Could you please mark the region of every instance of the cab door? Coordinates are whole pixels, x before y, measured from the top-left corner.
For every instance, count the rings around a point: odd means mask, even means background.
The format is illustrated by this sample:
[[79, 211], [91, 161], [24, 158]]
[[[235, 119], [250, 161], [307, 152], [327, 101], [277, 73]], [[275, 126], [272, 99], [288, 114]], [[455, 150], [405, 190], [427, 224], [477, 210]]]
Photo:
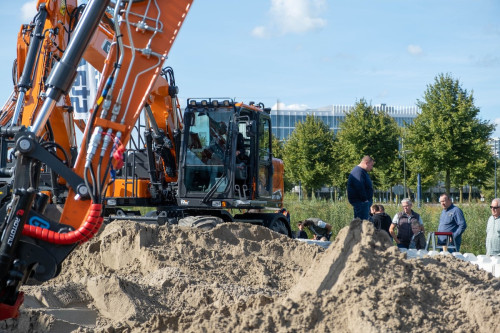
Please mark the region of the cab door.
[[270, 117], [266, 114], [261, 114], [258, 121], [258, 168], [257, 191], [257, 195], [262, 198], [271, 198], [272, 192], [272, 163], [271, 140], [271, 123]]

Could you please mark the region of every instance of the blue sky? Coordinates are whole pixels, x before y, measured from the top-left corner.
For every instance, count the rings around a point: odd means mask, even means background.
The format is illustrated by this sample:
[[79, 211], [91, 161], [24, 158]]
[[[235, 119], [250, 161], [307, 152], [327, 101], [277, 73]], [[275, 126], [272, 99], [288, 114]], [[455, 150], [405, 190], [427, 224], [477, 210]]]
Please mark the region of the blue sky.
[[[414, 105], [438, 74], [447, 73], [460, 81], [462, 88], [474, 93], [475, 103], [480, 109], [480, 118], [498, 124], [494, 136], [500, 137], [500, 0], [265, 0], [243, 1], [217, 0], [207, 1], [195, 0], [166, 63], [174, 69], [182, 100], [191, 97], [230, 97], [240, 101], [257, 101], [275, 107], [278, 101], [282, 104], [280, 108], [301, 109], [322, 107], [333, 104], [351, 105], [363, 98], [373, 105], [384, 103], [388, 105]], [[0, 41], [4, 51], [0, 55], [0, 100], [5, 101], [12, 91], [11, 65], [15, 55], [16, 36], [21, 24], [30, 20], [33, 14], [26, 14], [33, 5], [33, 1], [9, 1], [4, 4], [0, 15], [2, 30]]]

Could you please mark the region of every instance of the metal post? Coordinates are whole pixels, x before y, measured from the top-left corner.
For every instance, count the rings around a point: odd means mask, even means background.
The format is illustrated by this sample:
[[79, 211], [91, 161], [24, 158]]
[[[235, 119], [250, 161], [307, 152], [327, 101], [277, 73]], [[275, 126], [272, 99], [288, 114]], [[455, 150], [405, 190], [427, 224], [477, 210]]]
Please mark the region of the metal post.
[[301, 200], [302, 190], [301, 186], [301, 182], [299, 179], [299, 203]]
[[417, 204], [420, 209], [421, 206], [421, 176], [419, 172], [417, 175]]
[[403, 198], [405, 198], [407, 197], [406, 190], [406, 154], [414, 152], [411, 150], [402, 150], [403, 155], [404, 173], [404, 187]]
[[404, 168], [404, 185], [403, 198], [406, 197], [406, 151], [403, 151]]
[[[495, 176], [494, 188], [495, 198], [498, 198], [497, 193], [497, 161], [496, 152], [495, 153], [495, 173], [494, 178]], [[495, 149], [496, 150], [496, 146]], [[496, 145], [496, 142], [495, 143]]]
[[489, 142], [491, 146], [491, 142], [493, 145], [494, 165], [494, 197], [497, 198], [498, 198], [497, 193], [497, 168], [498, 150], [498, 144], [500, 140], [499, 138], [491, 138]]
[[494, 178], [495, 176], [494, 184], [494, 188], [495, 198], [498, 198], [497, 193], [497, 160], [498, 154], [497, 147], [499, 140], [497, 137], [495, 140], [494, 138], [494, 161], [495, 169]]

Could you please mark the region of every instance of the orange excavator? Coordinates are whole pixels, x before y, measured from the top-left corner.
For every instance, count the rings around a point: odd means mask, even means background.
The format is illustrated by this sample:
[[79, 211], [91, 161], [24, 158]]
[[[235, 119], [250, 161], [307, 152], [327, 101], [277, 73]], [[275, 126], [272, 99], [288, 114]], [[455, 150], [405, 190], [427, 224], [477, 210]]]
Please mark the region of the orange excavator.
[[[105, 218], [136, 218], [125, 213], [131, 207], [156, 207], [145, 216], [136, 217], [141, 220], [198, 227], [206, 227], [221, 222], [243, 222], [263, 225], [291, 237], [289, 215], [283, 207], [283, 163], [272, 156], [270, 111], [261, 104], [235, 102], [228, 98], [189, 99], [183, 115], [180, 110], [173, 72], [170, 67], [162, 68], [167, 55], [192, 4], [192, 0], [92, 0], [78, 7], [76, 0], [37, 0], [37, 14], [31, 23], [22, 26], [18, 35], [17, 56], [13, 71], [15, 90], [0, 112], [0, 320], [16, 317], [24, 296], [20, 287], [30, 279], [44, 282], [58, 275], [63, 261], [78, 245], [92, 238], [99, 230]], [[102, 73], [96, 96], [86, 121], [74, 119], [69, 92], [82, 58]], [[76, 127], [83, 132], [81, 140], [77, 140]]]

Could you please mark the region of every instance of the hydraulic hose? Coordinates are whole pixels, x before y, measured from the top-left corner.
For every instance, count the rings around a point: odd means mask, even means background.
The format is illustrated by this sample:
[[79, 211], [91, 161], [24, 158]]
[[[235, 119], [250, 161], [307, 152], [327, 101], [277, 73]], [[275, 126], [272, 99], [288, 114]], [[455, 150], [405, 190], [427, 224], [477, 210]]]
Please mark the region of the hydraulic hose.
[[102, 206], [101, 204], [91, 204], [89, 213], [85, 222], [79, 229], [66, 233], [59, 233], [52, 230], [46, 229], [36, 226], [25, 224], [23, 230], [22, 234], [26, 236], [42, 240], [50, 243], [62, 245], [67, 245], [77, 243], [83, 243], [91, 239], [99, 230], [103, 222], [103, 217], [101, 216]]

